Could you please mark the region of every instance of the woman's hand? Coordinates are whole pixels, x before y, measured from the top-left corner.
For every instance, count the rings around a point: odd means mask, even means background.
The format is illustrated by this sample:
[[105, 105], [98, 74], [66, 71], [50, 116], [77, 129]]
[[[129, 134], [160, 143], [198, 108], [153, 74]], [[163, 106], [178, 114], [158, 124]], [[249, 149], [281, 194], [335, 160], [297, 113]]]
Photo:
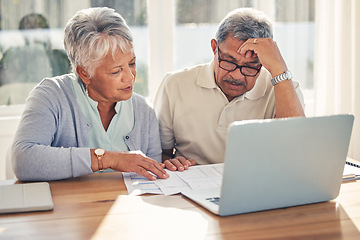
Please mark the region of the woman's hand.
[[[156, 180], [156, 176], [162, 179], [165, 179], [169, 177], [164, 168], [163, 169], [164, 165], [159, 163], [156, 161], [146, 156], [141, 151], [119, 152], [113, 152], [107, 151], [103, 159], [107, 158], [106, 162], [110, 163], [110, 168], [116, 171], [127, 172], [134, 172], [143, 176], [153, 181]], [[106, 166], [104, 160], [104, 168]]]
[[191, 159], [188, 159], [188, 160], [181, 156], [170, 159], [164, 161], [165, 167], [172, 171], [177, 171], [175, 170], [182, 171], [187, 169], [191, 166], [196, 165], [196, 164], [195, 160]]

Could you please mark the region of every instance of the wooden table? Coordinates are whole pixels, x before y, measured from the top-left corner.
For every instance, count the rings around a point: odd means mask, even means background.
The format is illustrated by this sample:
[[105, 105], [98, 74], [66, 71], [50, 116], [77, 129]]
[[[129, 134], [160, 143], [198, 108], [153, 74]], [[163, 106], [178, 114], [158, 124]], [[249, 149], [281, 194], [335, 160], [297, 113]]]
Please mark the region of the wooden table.
[[127, 191], [120, 173], [101, 173], [68, 180], [50, 182], [50, 185], [54, 203], [54, 210], [49, 212], [41, 212], [0, 215], [0, 239], [135, 239], [281, 239], [360, 239], [360, 181], [342, 183], [340, 196], [333, 201], [328, 202], [295, 207], [224, 217], [218, 217], [200, 207], [181, 195], [171, 196], [155, 195], [136, 197], [127, 195]]

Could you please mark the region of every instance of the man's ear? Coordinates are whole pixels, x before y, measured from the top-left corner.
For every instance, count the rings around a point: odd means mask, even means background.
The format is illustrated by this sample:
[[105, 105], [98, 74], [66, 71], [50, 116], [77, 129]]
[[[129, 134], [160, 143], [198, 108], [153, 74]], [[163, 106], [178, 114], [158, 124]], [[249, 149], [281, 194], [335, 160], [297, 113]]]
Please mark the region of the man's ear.
[[214, 55], [216, 55], [217, 47], [217, 41], [215, 39], [211, 39], [211, 47]]
[[91, 81], [90, 80], [88, 72], [84, 69], [85, 68], [81, 66], [77, 66], [76, 69], [76, 71], [79, 76], [84, 83], [85, 84], [87, 85], [90, 84]]

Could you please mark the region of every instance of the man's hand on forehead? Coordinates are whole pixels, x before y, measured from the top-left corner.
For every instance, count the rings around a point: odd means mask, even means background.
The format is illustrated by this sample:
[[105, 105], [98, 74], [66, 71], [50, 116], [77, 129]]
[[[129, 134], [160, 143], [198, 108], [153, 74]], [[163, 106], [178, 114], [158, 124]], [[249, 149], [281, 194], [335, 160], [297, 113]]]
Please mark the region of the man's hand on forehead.
[[[237, 46], [236, 52], [241, 55], [241, 56], [246, 58], [252, 62], [250, 63], [254, 63], [255, 64], [259, 62], [259, 59], [257, 55], [254, 50], [249, 50], [244, 52], [246, 53], [240, 52], [240, 51], [243, 46], [247, 41], [241, 41], [241, 45], [240, 43], [238, 47]], [[251, 59], [248, 58], [253, 58]]]
[[[245, 53], [241, 51], [242, 48], [249, 40], [245, 41], [239, 46], [239, 48], [235, 51], [238, 53], [245, 56], [247, 58], [258, 58], [258, 57], [254, 50], [249, 50], [245, 51]], [[255, 42], [256, 44], [256, 41]]]
[[262, 65], [274, 76], [275, 76], [284, 72], [288, 69], [285, 62], [276, 43], [273, 39], [269, 38], [251, 38], [241, 44], [237, 51], [239, 54], [243, 55], [247, 58], [257, 57]]
[[249, 51], [246, 51], [244, 55], [246, 59], [247, 58], [258, 58], [257, 54], [252, 50], [247, 50]]

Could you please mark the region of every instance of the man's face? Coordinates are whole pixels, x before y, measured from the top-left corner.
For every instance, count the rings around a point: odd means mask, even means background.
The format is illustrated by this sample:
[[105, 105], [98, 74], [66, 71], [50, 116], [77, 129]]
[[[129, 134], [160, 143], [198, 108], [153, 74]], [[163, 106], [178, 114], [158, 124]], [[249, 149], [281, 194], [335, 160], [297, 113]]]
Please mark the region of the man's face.
[[[259, 73], [257, 70], [261, 68], [261, 63], [257, 57], [251, 57], [247, 58], [243, 55], [237, 53], [238, 48], [245, 42], [235, 38], [230, 34], [225, 40], [218, 45], [214, 39], [212, 40], [211, 45], [213, 50], [215, 63], [214, 66], [214, 74], [216, 83], [230, 101], [236, 97], [241, 95], [251, 90], [254, 86]], [[222, 68], [223, 66], [227, 66], [229, 65], [233, 65], [236, 69], [232, 71], [229, 71]], [[241, 72], [237, 66], [242, 66]], [[246, 67], [249, 67], [250, 71], [250, 74], [248, 72]], [[220, 67], [220, 61], [222, 67]], [[235, 63], [236, 65], [234, 65], [231, 63]], [[247, 75], [252, 75], [250, 76], [245, 76]]]

